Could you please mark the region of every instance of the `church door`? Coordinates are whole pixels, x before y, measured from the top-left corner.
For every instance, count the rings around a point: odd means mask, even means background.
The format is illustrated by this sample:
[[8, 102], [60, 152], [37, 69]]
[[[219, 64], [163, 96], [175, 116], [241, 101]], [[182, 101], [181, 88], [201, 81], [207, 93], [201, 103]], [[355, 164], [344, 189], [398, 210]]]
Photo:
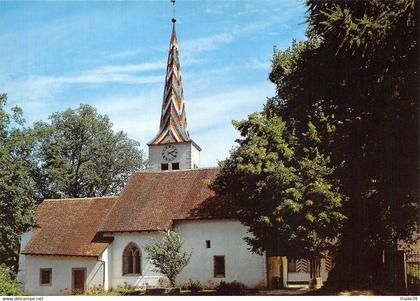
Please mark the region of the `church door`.
[[75, 294], [79, 294], [83, 293], [85, 289], [86, 269], [84, 268], [73, 268], [72, 271], [72, 293]]

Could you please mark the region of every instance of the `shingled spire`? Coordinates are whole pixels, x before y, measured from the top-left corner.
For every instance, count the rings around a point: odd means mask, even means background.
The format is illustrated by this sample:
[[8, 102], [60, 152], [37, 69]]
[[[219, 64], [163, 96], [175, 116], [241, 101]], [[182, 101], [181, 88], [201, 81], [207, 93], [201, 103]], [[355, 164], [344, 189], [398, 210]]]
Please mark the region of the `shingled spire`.
[[183, 142], [191, 141], [187, 128], [186, 110], [185, 108], [181, 74], [179, 59], [179, 53], [175, 27], [176, 19], [172, 18], [173, 26], [168, 56], [165, 81], [165, 85], [163, 99], [159, 132], [155, 138], [148, 144], [150, 145]]

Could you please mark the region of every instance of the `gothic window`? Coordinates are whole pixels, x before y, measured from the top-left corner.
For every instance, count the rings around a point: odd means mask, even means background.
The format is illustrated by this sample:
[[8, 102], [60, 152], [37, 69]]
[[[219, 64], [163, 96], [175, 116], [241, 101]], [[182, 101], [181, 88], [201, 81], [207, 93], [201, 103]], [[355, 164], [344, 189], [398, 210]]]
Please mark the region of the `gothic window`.
[[140, 250], [137, 245], [131, 242], [126, 247], [123, 252], [123, 275], [132, 274], [141, 274], [141, 257]]

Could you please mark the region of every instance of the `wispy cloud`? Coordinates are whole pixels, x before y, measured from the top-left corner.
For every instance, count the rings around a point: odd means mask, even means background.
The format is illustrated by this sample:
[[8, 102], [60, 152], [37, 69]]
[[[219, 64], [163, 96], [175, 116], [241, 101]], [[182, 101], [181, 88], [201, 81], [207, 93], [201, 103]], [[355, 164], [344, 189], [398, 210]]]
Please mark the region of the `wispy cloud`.
[[138, 55], [144, 51], [143, 49], [126, 49], [128, 50], [124, 50], [117, 52], [104, 55], [103, 58], [112, 60], [117, 59], [121, 59], [130, 58]]
[[101, 84], [110, 83], [133, 84], [146, 84], [162, 82], [163, 81], [162, 76], [158, 75], [154, 76], [137, 76], [128, 74], [118, 73], [113, 74], [103, 73], [93, 73], [91, 74], [87, 73], [73, 76], [45, 76], [30, 78], [29, 79], [33, 84], [39, 86], [56, 86], [78, 84]]
[[142, 72], [151, 71], [162, 70], [165, 65], [165, 61], [164, 60], [160, 60], [160, 61], [141, 63], [143, 64], [134, 64], [114, 65], [110, 65], [102, 66], [88, 71], [85, 73], [92, 74], [102, 74], [121, 73], [125, 73]]
[[235, 25], [234, 27], [227, 31], [218, 33], [204, 37], [199, 38], [185, 41], [183, 44], [184, 53], [188, 56], [197, 53], [207, 51], [212, 51], [221, 46], [230, 43], [236, 39], [253, 34], [264, 30], [278, 23], [284, 22], [284, 20], [290, 18], [290, 16], [287, 16], [287, 12], [284, 12], [278, 16], [275, 16], [263, 21], [255, 21], [251, 22], [244, 26]]
[[263, 60], [255, 58], [254, 59], [250, 59], [252, 60], [246, 64], [245, 67], [252, 69], [256, 69], [267, 70], [267, 72], [270, 70], [271, 64], [270, 60]]

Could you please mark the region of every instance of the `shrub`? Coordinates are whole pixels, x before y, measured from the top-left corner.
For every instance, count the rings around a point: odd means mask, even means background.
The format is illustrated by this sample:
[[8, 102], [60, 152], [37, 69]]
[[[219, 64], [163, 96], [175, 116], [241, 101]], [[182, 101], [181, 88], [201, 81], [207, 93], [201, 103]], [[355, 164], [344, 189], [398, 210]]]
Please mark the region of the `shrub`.
[[105, 293], [105, 291], [101, 284], [97, 285], [93, 285], [88, 288], [84, 293], [84, 295], [99, 295]]
[[134, 290], [125, 287], [120, 287], [116, 289], [113, 292], [119, 295], [126, 296], [124, 295], [128, 295]]
[[207, 284], [203, 285], [203, 290], [211, 290], [215, 289], [216, 286], [214, 282], [210, 280], [210, 281], [207, 282]]
[[241, 282], [239, 282], [235, 280], [236, 281], [230, 282], [221, 281], [216, 287], [216, 290], [218, 294], [225, 295], [238, 295], [240, 294], [242, 290], [246, 289], [246, 286]]
[[199, 282], [201, 281], [189, 279], [189, 281], [182, 286], [182, 289], [190, 290], [192, 292], [197, 292], [203, 289], [203, 285]]
[[22, 285], [21, 283], [14, 279], [9, 271], [5, 266], [1, 265], [0, 266], [0, 296], [16, 296], [20, 295], [20, 296], [25, 294], [23, 290]]
[[155, 266], [154, 271], [165, 275], [169, 280], [172, 287], [175, 287], [175, 281], [177, 276], [188, 263], [191, 257], [192, 253], [183, 251], [182, 248], [183, 242], [180, 235], [174, 231], [166, 231], [168, 232], [161, 231], [160, 234], [161, 235], [160, 239], [152, 242], [144, 247], [148, 254], [148, 258], [152, 263]]

